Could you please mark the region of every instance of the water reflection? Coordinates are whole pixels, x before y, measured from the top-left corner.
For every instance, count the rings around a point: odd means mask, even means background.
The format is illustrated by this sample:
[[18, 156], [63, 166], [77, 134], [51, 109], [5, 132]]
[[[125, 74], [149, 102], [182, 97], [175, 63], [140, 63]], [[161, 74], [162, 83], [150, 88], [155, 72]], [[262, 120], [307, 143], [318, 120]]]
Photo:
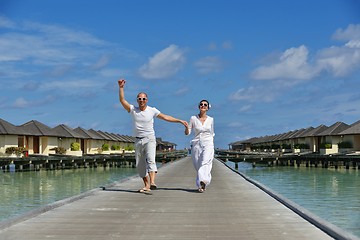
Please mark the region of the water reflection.
[[26, 172], [0, 172], [0, 221], [23, 213], [31, 210], [81, 193], [110, 183], [136, 174], [136, 169], [132, 168], [97, 168], [83, 168], [66, 170]]
[[[244, 173], [253, 179], [265, 185], [313, 213], [335, 225], [360, 237], [360, 181], [359, 170], [352, 169], [348, 170], [344, 169], [327, 169], [311, 167], [258, 167], [252, 168], [250, 163], [239, 163], [239, 171]], [[226, 162], [231, 167], [235, 167], [233, 162]]]

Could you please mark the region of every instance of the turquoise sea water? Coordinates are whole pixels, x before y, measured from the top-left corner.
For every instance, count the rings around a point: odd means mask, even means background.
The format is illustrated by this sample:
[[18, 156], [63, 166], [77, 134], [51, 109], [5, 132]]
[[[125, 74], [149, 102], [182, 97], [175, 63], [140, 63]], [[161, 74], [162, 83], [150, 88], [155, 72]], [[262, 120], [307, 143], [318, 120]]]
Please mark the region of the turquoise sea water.
[[[352, 169], [348, 170], [344, 169], [329, 169], [310, 167], [283, 167], [285, 166], [272, 167], [262, 166], [253, 168], [251, 164], [247, 163], [239, 163], [238, 171], [270, 188], [283, 196], [308, 210], [314, 214], [352, 234], [360, 237], [360, 170]], [[227, 165], [234, 168], [235, 164], [227, 161]]]
[[0, 221], [8, 219], [46, 205], [69, 197], [74, 196], [92, 189], [100, 187], [136, 174], [136, 168], [107, 168], [99, 167], [97, 168], [84, 168], [64, 170], [48, 171], [44, 170], [27, 172], [0, 172]]

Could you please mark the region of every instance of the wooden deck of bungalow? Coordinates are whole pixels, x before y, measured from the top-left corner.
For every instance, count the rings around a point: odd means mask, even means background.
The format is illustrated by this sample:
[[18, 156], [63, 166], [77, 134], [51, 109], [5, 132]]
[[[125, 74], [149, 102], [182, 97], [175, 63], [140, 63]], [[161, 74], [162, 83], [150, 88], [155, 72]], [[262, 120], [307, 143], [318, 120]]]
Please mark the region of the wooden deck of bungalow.
[[204, 193], [197, 193], [195, 186], [195, 174], [190, 157], [186, 157], [179, 160], [168, 163], [159, 169], [157, 180], [158, 189], [151, 191], [150, 195], [136, 192], [142, 185], [141, 179], [136, 176], [103, 188], [95, 189], [75, 197], [66, 199], [16, 218], [0, 223], [0, 239], [4, 240], [72, 239], [83, 240], [116, 239], [167, 239], [202, 239], [265, 239], [269, 240], [290, 239], [359, 239], [353, 236], [313, 215], [295, 204], [285, 199], [263, 186], [232, 170], [218, 160], [214, 161], [212, 173], [213, 181]]

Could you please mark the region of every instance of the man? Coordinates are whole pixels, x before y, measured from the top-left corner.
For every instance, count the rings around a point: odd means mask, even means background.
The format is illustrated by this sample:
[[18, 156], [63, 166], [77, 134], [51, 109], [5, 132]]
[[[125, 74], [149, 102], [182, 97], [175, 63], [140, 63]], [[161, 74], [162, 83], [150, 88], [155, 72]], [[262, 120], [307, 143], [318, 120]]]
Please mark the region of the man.
[[136, 164], [139, 175], [143, 180], [145, 186], [138, 192], [148, 192], [157, 188], [155, 181], [155, 177], [157, 172], [157, 168], [155, 160], [156, 154], [156, 139], [153, 124], [155, 117], [169, 122], [182, 123], [187, 129], [187, 122], [162, 113], [157, 109], [147, 105], [148, 97], [146, 93], [140, 92], [137, 96], [138, 107], [128, 103], [125, 98], [124, 93], [125, 79], [118, 80], [119, 90], [119, 98], [120, 102], [126, 111], [130, 113], [133, 119], [135, 140], [135, 152]]

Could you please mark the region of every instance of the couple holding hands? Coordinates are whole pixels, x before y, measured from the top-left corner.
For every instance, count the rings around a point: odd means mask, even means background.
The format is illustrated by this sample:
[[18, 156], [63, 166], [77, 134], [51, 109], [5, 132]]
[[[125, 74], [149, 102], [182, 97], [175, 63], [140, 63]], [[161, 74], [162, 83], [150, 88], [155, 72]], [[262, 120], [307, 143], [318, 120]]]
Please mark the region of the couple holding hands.
[[125, 79], [118, 80], [119, 92], [119, 98], [120, 102], [126, 111], [131, 115], [133, 122], [135, 141], [135, 152], [136, 164], [139, 175], [143, 180], [145, 186], [138, 192], [148, 192], [157, 188], [155, 181], [157, 170], [155, 159], [156, 155], [156, 139], [153, 125], [155, 117], [169, 122], [180, 123], [184, 125], [185, 129], [185, 135], [189, 135], [193, 131], [195, 136], [191, 142], [191, 153], [193, 164], [197, 172], [196, 184], [200, 193], [204, 192], [208, 184], [210, 184], [212, 163], [214, 156], [214, 125], [213, 118], [207, 115], [207, 112], [211, 106], [207, 100], [201, 100], [198, 105], [199, 110], [199, 114], [191, 116], [189, 123], [187, 122], [162, 113], [154, 107], [147, 106], [148, 98], [147, 93], [141, 92], [136, 96], [138, 106], [131, 105], [125, 98], [124, 88], [126, 81]]

